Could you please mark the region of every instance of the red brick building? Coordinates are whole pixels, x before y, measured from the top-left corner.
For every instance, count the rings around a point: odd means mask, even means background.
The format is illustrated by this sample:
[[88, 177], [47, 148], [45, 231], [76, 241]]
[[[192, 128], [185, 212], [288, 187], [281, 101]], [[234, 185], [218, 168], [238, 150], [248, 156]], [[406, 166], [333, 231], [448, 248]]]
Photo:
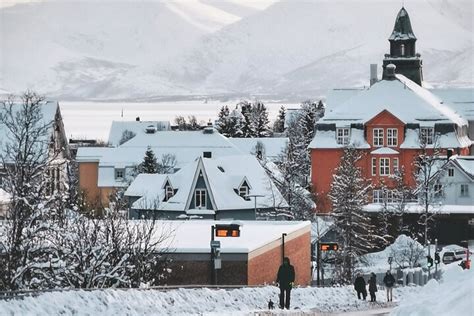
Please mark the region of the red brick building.
[[[217, 270], [217, 285], [261, 285], [275, 282], [278, 269], [282, 263], [283, 251], [285, 256], [290, 258], [291, 264], [295, 267], [296, 277], [295, 284], [304, 286], [310, 284], [311, 278], [311, 222], [283, 221], [240, 221], [240, 237], [222, 237], [214, 239], [221, 242], [220, 254], [222, 268]], [[170, 268], [172, 272], [167, 280], [167, 285], [211, 285], [213, 268], [211, 261], [210, 246], [211, 226], [217, 224], [224, 224], [229, 222], [222, 221], [192, 220], [194, 221], [165, 221], [159, 222], [173, 231], [174, 236], [165, 250], [167, 257], [172, 259]], [[286, 234], [283, 241], [282, 234]]]
[[[444, 151], [452, 148], [458, 155], [468, 155], [471, 141], [467, 135], [468, 129], [468, 122], [457, 114], [442, 100], [418, 84], [422, 78], [420, 55], [415, 52], [416, 38], [411, 27], [408, 14], [403, 7], [398, 14], [393, 32], [389, 39], [390, 43], [390, 54], [385, 55], [383, 78], [365, 90], [353, 90], [353, 94], [334, 105], [329, 98], [325, 117], [317, 123], [315, 136], [309, 147], [311, 158], [311, 178], [313, 190], [317, 195], [317, 212], [330, 212], [331, 206], [328, 196], [335, 171], [339, 165], [344, 146], [351, 146], [365, 152], [363, 158], [360, 162], [364, 177], [370, 180], [376, 189], [382, 180], [390, 187], [389, 176], [399, 169], [403, 167], [405, 172], [405, 183], [413, 187], [414, 161], [420, 152], [422, 143], [426, 143], [428, 151], [435, 146]], [[375, 189], [370, 197], [375, 203], [380, 197], [380, 191]]]

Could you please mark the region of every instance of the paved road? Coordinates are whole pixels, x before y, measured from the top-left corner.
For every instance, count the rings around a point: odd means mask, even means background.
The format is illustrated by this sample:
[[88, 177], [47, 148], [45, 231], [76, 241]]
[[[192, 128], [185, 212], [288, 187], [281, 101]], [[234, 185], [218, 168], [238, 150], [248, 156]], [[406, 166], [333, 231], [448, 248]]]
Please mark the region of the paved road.
[[332, 313], [324, 313], [317, 311], [296, 311], [298, 310], [282, 311], [278, 310], [272, 311], [267, 311], [255, 312], [249, 315], [256, 316], [385, 316], [389, 315], [391, 311], [396, 307], [391, 305], [391, 307], [387, 307], [367, 310]]

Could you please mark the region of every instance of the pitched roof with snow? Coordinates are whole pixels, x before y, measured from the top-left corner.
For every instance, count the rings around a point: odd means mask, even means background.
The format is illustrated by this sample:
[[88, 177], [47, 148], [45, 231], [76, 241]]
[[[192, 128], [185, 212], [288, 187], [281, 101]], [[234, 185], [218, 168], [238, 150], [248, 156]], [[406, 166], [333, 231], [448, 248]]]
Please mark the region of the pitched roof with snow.
[[[324, 130], [321, 126], [351, 127], [355, 124], [361, 126], [386, 109], [405, 124], [416, 124], [423, 127], [428, 126], [432, 127], [436, 124], [455, 124], [455, 129], [467, 126], [467, 121], [439, 98], [428, 90], [421, 87], [401, 74], [396, 74], [396, 80], [381, 80], [369, 88], [347, 98], [340, 104], [329, 104], [325, 116], [317, 124], [318, 128], [315, 136], [308, 148], [337, 148], [343, 146], [336, 144], [334, 130]], [[459, 135], [455, 133], [448, 133], [440, 136], [440, 147], [464, 147], [469, 146], [471, 142], [466, 135]], [[405, 141], [401, 148], [419, 148], [418, 133], [411, 129], [407, 129]], [[359, 129], [351, 128], [351, 143], [357, 144], [361, 148], [369, 148], [363, 136], [358, 134]]]
[[114, 146], [119, 146], [120, 141], [122, 138], [124, 131], [128, 130], [136, 135], [146, 133], [147, 128], [152, 127], [157, 131], [171, 131], [171, 126], [169, 121], [113, 121], [110, 130], [108, 139], [108, 143]]
[[[244, 181], [249, 185], [249, 195], [263, 195], [257, 198], [257, 208], [289, 207], [287, 203], [256, 158], [250, 155], [240, 155], [236, 156], [226, 156], [218, 158], [204, 158], [200, 157], [173, 174], [139, 174], [126, 191], [125, 195], [141, 197], [132, 205], [132, 209], [149, 209], [167, 211], [183, 211], [190, 212], [190, 203], [199, 173], [202, 171], [213, 210], [251, 209], [255, 208], [254, 199], [246, 200], [238, 194], [238, 190]], [[167, 183], [177, 191], [168, 201], [164, 201], [165, 195], [165, 187]]]

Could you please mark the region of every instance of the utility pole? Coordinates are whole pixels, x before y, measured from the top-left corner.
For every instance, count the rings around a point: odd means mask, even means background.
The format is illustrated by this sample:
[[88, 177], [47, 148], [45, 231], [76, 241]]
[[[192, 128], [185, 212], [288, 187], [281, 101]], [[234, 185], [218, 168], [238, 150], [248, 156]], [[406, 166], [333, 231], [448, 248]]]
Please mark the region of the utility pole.
[[316, 252], [317, 258], [317, 286], [320, 286], [320, 280], [321, 262], [321, 256], [320, 245], [319, 238], [316, 244], [317, 248]]
[[285, 238], [287, 235], [287, 233], [282, 233], [282, 263], [283, 265], [283, 260], [285, 256]]
[[[428, 257], [431, 257], [430, 248], [430, 242], [428, 239], [427, 243], [428, 247]], [[428, 280], [430, 280], [431, 276], [431, 267], [429, 264], [428, 269]]]
[[435, 242], [435, 269], [434, 278], [437, 279], [437, 273], [438, 263], [436, 259], [436, 255], [438, 252], [438, 240], [436, 237]]

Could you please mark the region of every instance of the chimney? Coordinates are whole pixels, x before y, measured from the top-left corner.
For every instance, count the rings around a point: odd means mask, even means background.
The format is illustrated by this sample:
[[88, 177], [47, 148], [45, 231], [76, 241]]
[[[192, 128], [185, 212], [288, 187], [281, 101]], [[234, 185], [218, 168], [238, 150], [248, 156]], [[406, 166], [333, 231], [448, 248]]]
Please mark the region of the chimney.
[[450, 148], [452, 149], [447, 149], [447, 159], [449, 162], [449, 159], [453, 156], [454, 152], [454, 149]]
[[370, 64], [370, 87], [378, 81], [377, 74], [377, 64]]
[[390, 80], [394, 80], [395, 79], [395, 75], [396, 65], [392, 64], [388, 64], [385, 69], [386, 79]]
[[140, 121], [140, 117], [136, 117], [136, 121], [139, 122]]

